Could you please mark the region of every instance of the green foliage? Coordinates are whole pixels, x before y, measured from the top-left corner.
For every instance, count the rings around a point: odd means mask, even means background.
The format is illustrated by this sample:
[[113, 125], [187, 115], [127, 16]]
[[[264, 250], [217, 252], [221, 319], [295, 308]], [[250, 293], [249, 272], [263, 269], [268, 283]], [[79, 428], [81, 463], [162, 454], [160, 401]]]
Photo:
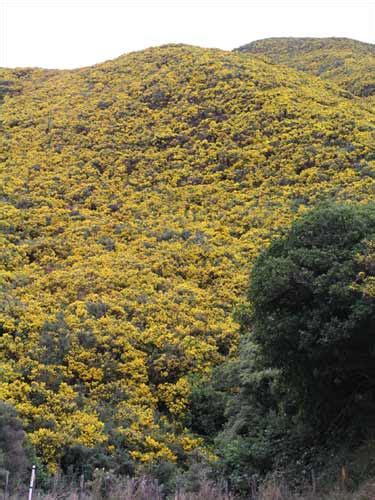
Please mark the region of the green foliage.
[[[349, 458], [364, 438], [369, 438], [373, 429], [375, 378], [374, 366], [375, 348], [374, 330], [375, 304], [371, 279], [374, 275], [373, 245], [375, 233], [375, 205], [343, 205], [333, 204], [318, 207], [300, 217], [282, 237], [277, 238], [257, 258], [251, 272], [247, 303], [238, 309], [237, 318], [241, 324], [242, 336], [238, 360], [216, 369], [227, 382], [221, 386], [227, 398], [225, 414], [227, 422], [214, 441], [220, 459], [216, 465], [217, 473], [230, 478], [233, 489], [246, 493], [250, 481], [281, 469], [291, 482], [309, 480], [312, 469], [328, 483], [334, 481], [344, 456]], [[363, 480], [363, 476], [353, 472], [352, 480]], [[337, 460], [331, 457], [336, 452]]]
[[225, 417], [225, 410], [227, 399], [225, 393], [217, 382], [213, 377], [212, 381], [202, 381], [197, 385], [193, 386], [190, 396], [189, 407], [186, 419], [186, 424], [194, 433], [204, 437], [208, 441], [212, 440], [222, 429], [226, 420]]
[[29, 463], [25, 440], [26, 436], [21, 422], [17, 415], [16, 410], [8, 404], [0, 401], [0, 478], [2, 483], [5, 476], [5, 471], [11, 473], [9, 477], [12, 485], [24, 480], [28, 471]]
[[359, 268], [359, 272], [356, 281], [353, 285], [356, 290], [359, 290], [370, 300], [375, 298], [375, 239], [365, 241], [365, 246], [357, 256], [357, 261]]
[[83, 473], [86, 479], [92, 479], [94, 475], [95, 470], [99, 469], [110, 470], [119, 475], [129, 475], [134, 473], [134, 467], [129, 455], [123, 452], [121, 456], [111, 453], [106, 452], [106, 449], [98, 446], [89, 448], [84, 446], [77, 445], [65, 447], [60, 461], [61, 471], [71, 478], [77, 478]]
[[365, 297], [351, 286], [357, 276], [358, 268], [355, 257], [362, 248], [366, 239], [375, 236], [375, 206], [342, 206], [336, 205], [313, 210], [295, 222], [287, 236], [274, 242], [258, 259], [252, 270], [249, 297], [253, 304], [252, 328], [254, 341], [260, 345], [267, 364], [280, 370], [282, 377], [298, 394], [299, 402], [306, 418], [319, 420], [322, 425], [332, 424], [333, 419], [343, 419], [356, 414], [371, 402], [375, 383], [375, 373], [373, 369], [375, 353], [375, 339], [373, 335], [375, 324], [375, 301]]

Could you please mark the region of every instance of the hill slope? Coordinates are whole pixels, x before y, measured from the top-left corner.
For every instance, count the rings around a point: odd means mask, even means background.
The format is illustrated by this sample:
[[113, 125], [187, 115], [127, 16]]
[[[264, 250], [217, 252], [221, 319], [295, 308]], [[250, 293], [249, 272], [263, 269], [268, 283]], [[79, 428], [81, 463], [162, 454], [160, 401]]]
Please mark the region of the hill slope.
[[71, 71], [1, 70], [1, 229], [1, 371], [0, 396], [17, 406], [36, 449], [53, 471], [68, 446], [102, 447], [112, 454], [128, 453], [133, 461], [177, 460], [200, 443], [184, 428], [190, 389], [195, 377], [209, 373], [210, 367], [237, 349], [238, 329], [232, 314], [245, 289], [251, 261], [273, 236], [283, 231], [300, 212], [325, 199], [365, 201], [373, 197], [375, 182], [375, 115], [343, 97], [341, 90], [312, 76], [244, 54], [182, 46], [166, 46], [135, 53], [92, 67]]
[[266, 56], [276, 63], [280, 63], [334, 82], [355, 95], [363, 97], [375, 96], [375, 45], [344, 38], [270, 38], [253, 42], [236, 49], [237, 51]]

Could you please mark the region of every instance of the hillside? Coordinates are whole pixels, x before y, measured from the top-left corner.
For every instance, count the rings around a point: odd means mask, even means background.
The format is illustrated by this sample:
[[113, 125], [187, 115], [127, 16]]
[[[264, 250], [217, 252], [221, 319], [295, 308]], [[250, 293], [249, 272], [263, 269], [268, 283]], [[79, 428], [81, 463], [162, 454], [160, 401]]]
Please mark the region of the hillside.
[[334, 82], [354, 95], [366, 98], [375, 95], [375, 45], [344, 38], [270, 38], [253, 42], [236, 49], [238, 51], [265, 56], [274, 62], [284, 64], [298, 70], [306, 72]]
[[202, 443], [185, 428], [191, 386], [225, 357], [236, 352], [239, 330], [232, 313], [243, 297], [252, 261], [274, 236], [283, 232], [298, 215], [322, 200], [366, 201], [373, 198], [375, 185], [375, 116], [337, 87], [314, 76], [246, 54], [179, 45], [148, 49], [91, 67], [70, 71], [32, 69], [0, 70], [1, 118], [0, 194], [1, 233], [0, 397], [17, 407], [33, 445], [52, 471], [70, 446], [99, 447], [136, 464], [162, 459], [177, 461]]

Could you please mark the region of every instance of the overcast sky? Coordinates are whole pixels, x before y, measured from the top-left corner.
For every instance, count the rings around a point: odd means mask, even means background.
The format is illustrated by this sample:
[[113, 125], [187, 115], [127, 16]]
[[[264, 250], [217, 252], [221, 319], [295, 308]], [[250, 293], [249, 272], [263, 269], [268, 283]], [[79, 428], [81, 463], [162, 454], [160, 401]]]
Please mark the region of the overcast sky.
[[184, 43], [208, 47], [231, 49], [260, 38], [279, 36], [342, 36], [375, 43], [375, 1], [335, 0], [296, 0], [262, 1], [186, 0], [147, 1], [143, 0], [0, 0], [0, 66], [12, 67], [21, 66], [37, 66], [49, 68], [71, 68], [89, 65], [114, 58], [124, 53], [166, 43]]

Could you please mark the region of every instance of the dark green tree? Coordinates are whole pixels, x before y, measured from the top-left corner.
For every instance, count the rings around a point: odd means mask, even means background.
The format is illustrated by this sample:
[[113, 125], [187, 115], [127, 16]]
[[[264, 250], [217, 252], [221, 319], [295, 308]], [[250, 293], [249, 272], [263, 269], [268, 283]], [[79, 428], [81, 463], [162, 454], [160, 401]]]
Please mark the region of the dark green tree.
[[333, 449], [345, 455], [359, 444], [371, 427], [375, 411], [375, 295], [373, 291], [373, 269], [371, 255], [375, 234], [375, 205], [362, 206], [333, 204], [315, 208], [296, 221], [285, 235], [275, 240], [256, 260], [251, 273], [247, 303], [237, 312], [242, 334], [238, 360], [216, 368], [216, 378], [227, 380], [231, 386], [225, 412], [227, 422], [215, 441], [218, 456], [218, 473], [228, 477], [234, 490], [246, 493], [249, 481], [275, 470], [283, 470], [290, 481], [308, 479], [311, 470], [332, 470], [333, 477], [337, 471], [332, 463]]
[[375, 411], [375, 298], [366, 296], [353, 284], [358, 280], [359, 266], [357, 256], [365, 246], [365, 241], [375, 237], [375, 206], [333, 205], [314, 209], [295, 222], [288, 233], [275, 241], [259, 256], [252, 270], [248, 297], [252, 307], [252, 314], [248, 315], [242, 325], [245, 330], [251, 330], [252, 341], [259, 346], [265, 367], [278, 369], [284, 383], [296, 394], [298, 410], [304, 418], [315, 425], [324, 426], [348, 422], [356, 415]]

